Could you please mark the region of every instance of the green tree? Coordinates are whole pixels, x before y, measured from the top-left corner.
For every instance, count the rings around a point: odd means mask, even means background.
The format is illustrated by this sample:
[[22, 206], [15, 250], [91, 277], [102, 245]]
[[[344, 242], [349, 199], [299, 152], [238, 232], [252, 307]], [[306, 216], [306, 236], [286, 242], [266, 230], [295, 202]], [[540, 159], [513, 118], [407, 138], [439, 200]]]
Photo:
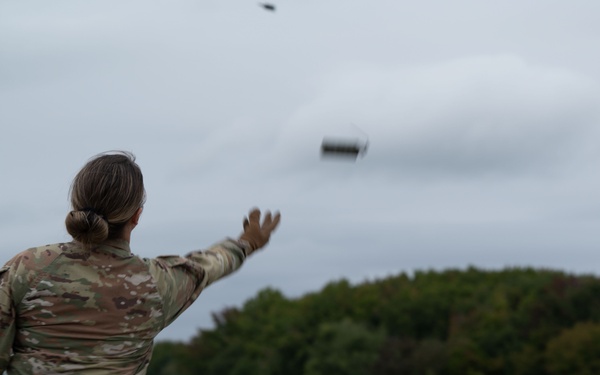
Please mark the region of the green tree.
[[579, 323], [570, 329], [564, 330], [561, 334], [549, 341], [545, 352], [546, 368], [548, 375], [557, 375], [561, 374], [578, 375], [595, 375], [600, 374], [600, 324], [589, 322]]
[[320, 374], [435, 375], [540, 375], [600, 373], [600, 368], [596, 367], [596, 358], [600, 358], [596, 324], [600, 324], [600, 279], [593, 276], [574, 276], [557, 271], [510, 268], [499, 271], [485, 271], [470, 267], [465, 270], [421, 271], [411, 276], [403, 274], [354, 285], [345, 280], [331, 282], [321, 290], [290, 300], [278, 291], [270, 288], [261, 291], [241, 307], [230, 308], [214, 314], [215, 328], [201, 331], [189, 344], [158, 343], [149, 375], [164, 375], [172, 373], [214, 375], [316, 375]]
[[155, 344], [153, 352], [152, 359], [147, 372], [148, 375], [190, 375], [193, 373], [190, 370], [193, 364], [193, 357], [189, 351], [189, 347], [185, 343], [166, 341]]
[[304, 375], [363, 375], [372, 373], [373, 366], [378, 356], [380, 348], [386, 336], [382, 330], [372, 330], [361, 324], [348, 319], [335, 323], [325, 323], [320, 326], [317, 338], [309, 351], [310, 355], [305, 366]]

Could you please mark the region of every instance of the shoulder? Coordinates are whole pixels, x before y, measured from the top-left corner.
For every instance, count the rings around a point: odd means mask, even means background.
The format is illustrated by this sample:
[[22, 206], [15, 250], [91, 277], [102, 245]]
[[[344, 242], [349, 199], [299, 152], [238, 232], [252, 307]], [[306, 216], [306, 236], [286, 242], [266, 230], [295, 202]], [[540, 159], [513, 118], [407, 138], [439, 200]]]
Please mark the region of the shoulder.
[[16, 255], [11, 261], [15, 261], [25, 262], [33, 265], [36, 264], [41, 264], [45, 263], [50, 262], [63, 252], [68, 250], [74, 244], [64, 243], [58, 243], [56, 244], [51, 244], [35, 247], [30, 248]]
[[49, 265], [60, 255], [65, 252], [71, 251], [72, 248], [77, 246], [73, 243], [56, 243], [30, 248], [15, 255], [12, 259], [7, 262], [5, 266], [15, 272], [19, 273], [19, 271], [34, 272], [43, 269]]
[[152, 268], [156, 268], [164, 270], [166, 269], [184, 265], [187, 260], [181, 256], [175, 255], [162, 255], [164, 256], [159, 256], [155, 258], [142, 258], [142, 261], [148, 265]]

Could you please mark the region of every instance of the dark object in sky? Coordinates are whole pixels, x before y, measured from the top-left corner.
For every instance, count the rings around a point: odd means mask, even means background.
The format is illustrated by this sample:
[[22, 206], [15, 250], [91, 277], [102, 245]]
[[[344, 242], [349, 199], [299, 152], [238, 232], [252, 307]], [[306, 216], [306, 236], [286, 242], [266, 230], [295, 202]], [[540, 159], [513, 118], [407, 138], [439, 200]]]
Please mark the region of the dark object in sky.
[[259, 5], [263, 7], [263, 8], [267, 10], [275, 12], [276, 8], [274, 4], [266, 3], [259, 3]]
[[321, 148], [321, 153], [322, 157], [343, 157], [356, 159], [359, 155], [363, 157], [367, 150], [368, 142], [362, 142], [358, 139], [343, 139], [325, 138], [322, 143]]

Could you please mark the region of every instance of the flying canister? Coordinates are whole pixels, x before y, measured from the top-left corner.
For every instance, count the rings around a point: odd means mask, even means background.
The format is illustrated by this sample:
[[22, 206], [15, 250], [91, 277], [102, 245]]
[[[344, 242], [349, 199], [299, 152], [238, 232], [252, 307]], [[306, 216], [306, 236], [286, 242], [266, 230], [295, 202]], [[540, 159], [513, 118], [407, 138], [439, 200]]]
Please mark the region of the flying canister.
[[368, 146], [368, 141], [362, 141], [357, 138], [324, 138], [321, 147], [321, 157], [338, 157], [355, 159], [360, 155], [362, 158], [366, 153]]

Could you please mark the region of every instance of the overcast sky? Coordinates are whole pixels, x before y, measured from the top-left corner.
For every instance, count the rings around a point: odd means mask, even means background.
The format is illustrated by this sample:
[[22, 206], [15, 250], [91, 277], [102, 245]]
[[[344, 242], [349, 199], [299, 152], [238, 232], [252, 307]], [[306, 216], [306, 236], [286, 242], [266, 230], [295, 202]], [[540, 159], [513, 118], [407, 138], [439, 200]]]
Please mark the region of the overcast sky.
[[[133, 253], [147, 257], [168, 254], [183, 254], [240, 233], [243, 217], [252, 206], [281, 211], [283, 219], [268, 248], [250, 259], [238, 273], [211, 286], [183, 316], [160, 335], [159, 339], [187, 340], [201, 328], [211, 327], [210, 314], [229, 306], [240, 306], [264, 287], [273, 287], [292, 297], [319, 290], [329, 281], [345, 278], [354, 283], [417, 270], [475, 267], [498, 270], [507, 267], [553, 268], [569, 272], [600, 274], [600, 48], [600, 1], [528, 1], [272, 0], [278, 11], [269, 13], [252, 0], [166, 0], [5, 1], [0, 2], [0, 264], [28, 247], [70, 240], [63, 223], [69, 209], [68, 190], [72, 178], [88, 159], [101, 151], [121, 149], [133, 152], [144, 173], [148, 199], [141, 221], [132, 238]], [[322, 159], [319, 148], [324, 137], [356, 138], [369, 144], [368, 153], [355, 161]]]

